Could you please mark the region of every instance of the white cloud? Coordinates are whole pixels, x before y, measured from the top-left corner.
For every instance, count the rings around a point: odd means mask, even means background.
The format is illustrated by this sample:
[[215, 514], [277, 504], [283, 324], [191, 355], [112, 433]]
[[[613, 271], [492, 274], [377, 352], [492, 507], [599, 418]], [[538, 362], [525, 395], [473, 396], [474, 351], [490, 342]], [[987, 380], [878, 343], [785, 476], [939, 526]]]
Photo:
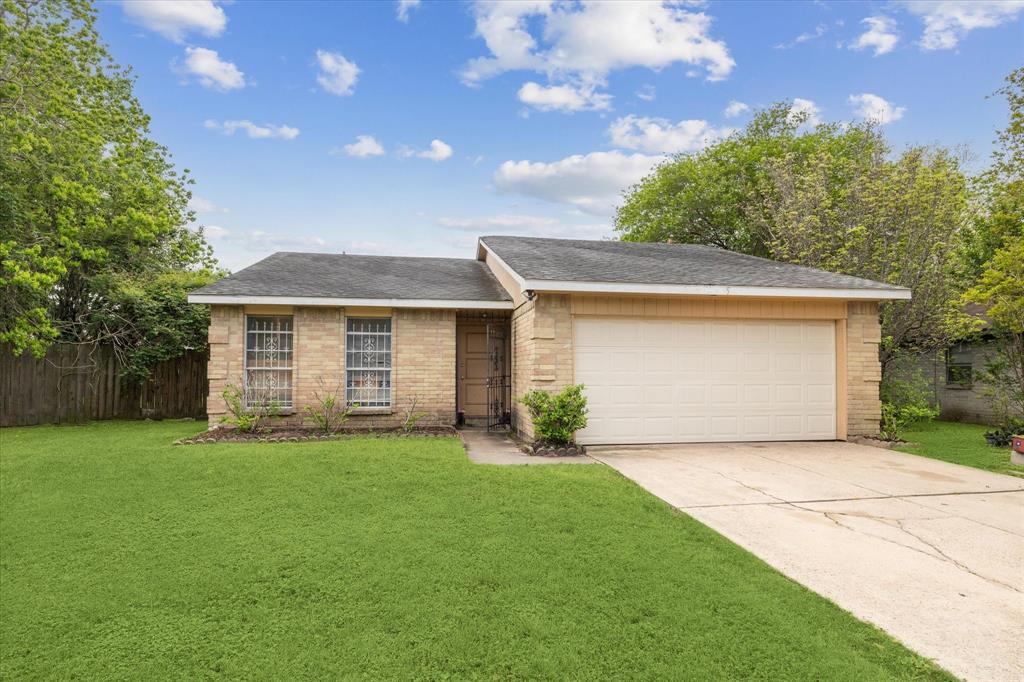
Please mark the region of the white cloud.
[[406, 158], [413, 157], [423, 158], [439, 162], [448, 159], [453, 155], [453, 148], [439, 139], [433, 139], [430, 144], [430, 149], [419, 151], [406, 146], [399, 148], [398, 152], [399, 156]]
[[630, 115], [614, 120], [607, 132], [614, 146], [648, 152], [666, 154], [697, 151], [734, 132], [732, 128], [715, 128], [704, 120], [682, 120], [675, 124], [665, 119], [642, 117]]
[[821, 108], [813, 101], [801, 98], [794, 98], [789, 113], [791, 119], [800, 116], [806, 116], [804, 123], [813, 126], [819, 125], [823, 120], [820, 118]]
[[244, 74], [231, 62], [222, 60], [216, 51], [205, 48], [195, 47], [187, 47], [185, 50], [186, 56], [184, 64], [184, 72], [198, 77], [201, 85], [208, 88], [224, 91], [243, 88], [246, 84]]
[[799, 44], [817, 39], [821, 37], [828, 31], [828, 27], [824, 24], [818, 24], [813, 31], [800, 34], [794, 39], [788, 43], [781, 43], [774, 46], [774, 48], [782, 50], [792, 48]]
[[420, 3], [420, 0], [398, 0], [396, 10], [396, 16], [399, 21], [404, 22], [408, 22], [409, 16], [409, 12], [413, 9], [419, 7]]
[[464, 84], [473, 85], [505, 72], [523, 70], [545, 74], [552, 85], [567, 83], [578, 89], [604, 86], [607, 75], [613, 71], [642, 66], [657, 71], [676, 63], [685, 63], [701, 69], [708, 80], [722, 80], [728, 76], [735, 64], [724, 42], [710, 37], [711, 17], [701, 12], [689, 11], [676, 2], [622, 1], [566, 3], [549, 0], [530, 0], [521, 2], [477, 2], [474, 6], [477, 35], [485, 41], [489, 54], [469, 61], [461, 73]]
[[871, 120], [883, 125], [899, 120], [906, 111], [906, 107], [897, 107], [881, 97], [870, 93], [863, 93], [856, 95], [851, 95], [848, 99], [849, 104], [853, 107], [856, 115], [867, 120]]
[[466, 218], [440, 217], [436, 220], [438, 225], [455, 231], [471, 233], [473, 240], [478, 236], [489, 234], [507, 234], [586, 239], [595, 239], [610, 235], [612, 230], [608, 223], [567, 223], [555, 218], [543, 216], [512, 214], [498, 214], [500, 215], [470, 217]]
[[317, 61], [320, 71], [317, 76], [317, 82], [329, 93], [341, 96], [345, 96], [353, 94], [360, 70], [356, 64], [348, 60], [339, 53], [322, 50], [317, 50], [316, 55]]
[[860, 50], [872, 48], [876, 57], [892, 51], [899, 40], [899, 34], [896, 30], [896, 23], [892, 18], [880, 15], [864, 18], [861, 23], [867, 25], [868, 29], [849, 45], [850, 49]]
[[188, 202], [188, 208], [198, 213], [229, 213], [228, 209], [219, 206], [212, 201], [203, 197], [197, 195], [193, 195]]
[[939, 2], [916, 0], [904, 3], [908, 11], [921, 17], [924, 22], [924, 31], [920, 41], [920, 47], [925, 50], [953, 49], [970, 31], [981, 28], [991, 28], [1012, 20], [1024, 9], [1024, 0], [946, 0]]
[[122, 6], [125, 16], [132, 22], [154, 31], [175, 42], [183, 42], [188, 33], [196, 32], [208, 37], [219, 36], [224, 30], [227, 23], [227, 17], [223, 9], [210, 0], [122, 0]]
[[728, 118], [735, 118], [745, 113], [750, 110], [750, 106], [740, 101], [732, 100], [728, 104], [724, 111], [724, 115]]
[[610, 109], [611, 95], [594, 92], [594, 88], [585, 86], [577, 88], [570, 85], [544, 86], [534, 82], [526, 82], [517, 93], [520, 101], [542, 111], [560, 111], [568, 113], [584, 110], [605, 110]]
[[358, 135], [356, 142], [350, 144], [344, 145], [341, 151], [332, 150], [331, 154], [343, 153], [349, 156], [360, 157], [367, 157], [383, 155], [385, 151], [382, 145], [371, 135]]
[[298, 128], [285, 125], [266, 124], [261, 127], [248, 120], [228, 120], [221, 122], [214, 120], [205, 120], [204, 125], [207, 129], [218, 130], [227, 135], [231, 135], [240, 130], [246, 133], [248, 137], [256, 139], [271, 138], [276, 138], [289, 140], [297, 137], [300, 132]]
[[555, 162], [506, 161], [499, 166], [493, 177], [495, 185], [500, 191], [519, 194], [552, 202], [568, 204], [593, 215], [608, 216], [613, 212], [622, 192], [648, 174], [665, 157], [612, 151], [570, 156]]
[[656, 97], [656, 88], [652, 85], [646, 84], [637, 89], [635, 94], [640, 99], [646, 101], [653, 101]]

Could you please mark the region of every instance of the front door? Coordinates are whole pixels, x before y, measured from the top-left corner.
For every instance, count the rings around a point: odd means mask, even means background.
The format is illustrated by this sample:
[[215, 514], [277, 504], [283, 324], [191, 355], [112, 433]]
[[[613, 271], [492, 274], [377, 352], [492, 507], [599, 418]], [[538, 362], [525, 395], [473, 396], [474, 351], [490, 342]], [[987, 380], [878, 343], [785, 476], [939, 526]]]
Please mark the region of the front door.
[[468, 418], [484, 418], [488, 415], [487, 394], [487, 387], [489, 360], [486, 325], [460, 325], [458, 329], [457, 348], [458, 392], [458, 409]]

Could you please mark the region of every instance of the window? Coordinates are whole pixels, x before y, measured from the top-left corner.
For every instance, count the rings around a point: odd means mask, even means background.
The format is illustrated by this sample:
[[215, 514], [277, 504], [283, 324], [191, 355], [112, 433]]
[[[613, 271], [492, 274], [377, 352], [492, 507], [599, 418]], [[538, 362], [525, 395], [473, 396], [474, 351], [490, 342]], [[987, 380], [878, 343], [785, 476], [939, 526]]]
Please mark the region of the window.
[[973, 380], [972, 365], [969, 363], [947, 363], [946, 368], [946, 386], [952, 388], [961, 388], [968, 389], [972, 387]]
[[351, 318], [347, 320], [346, 337], [346, 401], [350, 404], [355, 403], [364, 408], [386, 408], [391, 406], [391, 318]]
[[291, 316], [246, 316], [245, 373], [245, 398], [248, 407], [273, 403], [282, 408], [293, 407], [292, 386], [293, 331], [293, 320]]

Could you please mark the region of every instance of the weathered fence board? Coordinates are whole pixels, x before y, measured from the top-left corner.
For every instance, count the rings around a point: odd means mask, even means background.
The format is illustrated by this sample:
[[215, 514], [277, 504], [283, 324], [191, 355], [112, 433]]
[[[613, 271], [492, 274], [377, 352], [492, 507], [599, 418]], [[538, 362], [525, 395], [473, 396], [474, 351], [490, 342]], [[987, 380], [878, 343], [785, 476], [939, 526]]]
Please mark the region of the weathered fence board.
[[155, 367], [149, 380], [141, 385], [122, 376], [120, 363], [110, 348], [58, 343], [51, 347], [44, 358], [38, 359], [28, 353], [15, 357], [7, 346], [0, 345], [0, 426], [18, 426], [53, 423], [78, 423], [92, 420], [119, 419], [204, 417], [206, 412], [207, 380], [206, 376], [207, 360], [205, 353], [190, 352], [178, 358], [162, 362]]

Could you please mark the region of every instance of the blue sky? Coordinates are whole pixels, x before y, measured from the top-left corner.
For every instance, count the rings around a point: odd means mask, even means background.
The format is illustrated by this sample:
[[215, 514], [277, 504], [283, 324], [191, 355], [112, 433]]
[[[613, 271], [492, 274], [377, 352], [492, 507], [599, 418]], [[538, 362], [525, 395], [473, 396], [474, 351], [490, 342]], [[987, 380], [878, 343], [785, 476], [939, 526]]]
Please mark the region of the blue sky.
[[101, 3], [99, 29], [117, 61], [134, 69], [137, 95], [152, 118], [152, 133], [196, 179], [193, 204], [221, 263], [234, 271], [278, 250], [472, 257], [476, 235], [503, 234], [597, 238], [611, 236], [614, 207], [621, 191], [670, 153], [695, 151], [746, 122], [752, 110], [786, 98], [823, 121], [875, 117], [897, 149], [916, 142], [965, 147], [981, 166], [1006, 115], [1002, 99], [988, 98], [1008, 72], [1024, 63], [1024, 2], [605, 3], [304, 2], [147, 2]]

